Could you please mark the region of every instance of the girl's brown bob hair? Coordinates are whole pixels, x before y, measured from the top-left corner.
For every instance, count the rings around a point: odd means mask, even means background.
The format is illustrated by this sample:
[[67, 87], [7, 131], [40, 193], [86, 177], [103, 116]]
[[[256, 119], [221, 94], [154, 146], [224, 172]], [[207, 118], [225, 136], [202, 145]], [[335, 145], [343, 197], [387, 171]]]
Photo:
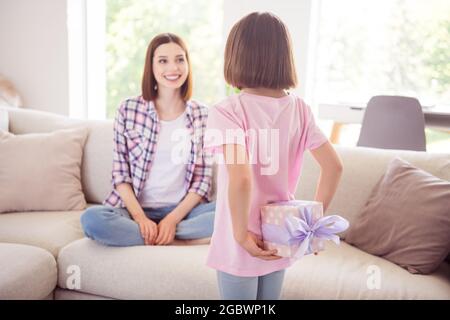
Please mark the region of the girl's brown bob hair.
[[144, 100], [149, 101], [157, 99], [158, 93], [155, 89], [156, 81], [153, 72], [153, 59], [155, 50], [162, 44], [171, 43], [175, 43], [183, 49], [185, 53], [188, 66], [188, 75], [186, 80], [182, 86], [180, 93], [183, 100], [186, 101], [190, 99], [192, 95], [192, 71], [187, 48], [183, 40], [177, 35], [170, 33], [163, 33], [154, 37], [150, 43], [147, 50], [142, 82], [142, 96]]
[[276, 16], [267, 12], [254, 12], [244, 17], [234, 25], [228, 37], [225, 50], [224, 65], [224, 75], [226, 82], [235, 87], [240, 89], [245, 88], [260, 88], [283, 89], [294, 88], [297, 84], [297, 79], [292, 51], [292, 47], [289, 33], [283, 22]]

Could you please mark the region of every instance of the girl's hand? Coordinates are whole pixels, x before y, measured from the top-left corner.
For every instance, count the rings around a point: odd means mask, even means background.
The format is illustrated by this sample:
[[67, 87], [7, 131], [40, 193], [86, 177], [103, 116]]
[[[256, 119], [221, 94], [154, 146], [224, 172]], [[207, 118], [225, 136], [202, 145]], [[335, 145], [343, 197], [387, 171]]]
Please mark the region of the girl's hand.
[[169, 213], [165, 218], [160, 221], [157, 227], [158, 227], [158, 235], [155, 241], [156, 245], [165, 245], [169, 244], [173, 242], [175, 237], [177, 222]]
[[135, 219], [135, 221], [138, 225], [140, 229], [141, 234], [144, 239], [145, 245], [154, 245], [156, 239], [158, 235], [158, 229], [157, 224], [145, 216], [143, 215], [144, 216]]
[[249, 254], [255, 257], [265, 260], [276, 260], [282, 258], [274, 254], [278, 253], [276, 249], [270, 250], [265, 250], [264, 248], [263, 241], [257, 237], [254, 233], [247, 231], [247, 237], [238, 242]]

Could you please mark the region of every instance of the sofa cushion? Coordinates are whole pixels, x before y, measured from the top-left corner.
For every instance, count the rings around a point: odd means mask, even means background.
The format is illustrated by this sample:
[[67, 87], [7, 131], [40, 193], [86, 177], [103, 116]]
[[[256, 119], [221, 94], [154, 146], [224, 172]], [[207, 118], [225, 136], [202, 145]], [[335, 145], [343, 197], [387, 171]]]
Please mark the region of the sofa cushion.
[[32, 246], [17, 244], [0, 243], [0, 299], [45, 299], [49, 297], [56, 286], [57, 278], [56, 262], [53, 256], [46, 250]]
[[[390, 161], [398, 156], [415, 166], [441, 179], [450, 181], [450, 154], [445, 154], [431, 153], [412, 151], [379, 149], [360, 147], [353, 147], [335, 146], [337, 152], [342, 160], [344, 169], [341, 180], [331, 203], [325, 214], [326, 215], [337, 213], [348, 220], [351, 226], [357, 216], [361, 212], [375, 185], [384, 174]], [[296, 194], [296, 199], [309, 200], [313, 201], [320, 172], [320, 167], [309, 152], [303, 157], [305, 157], [302, 171]], [[348, 230], [340, 234], [343, 239], [347, 233]]]
[[69, 243], [84, 237], [80, 222], [80, 217], [83, 211], [78, 211], [60, 212], [56, 211], [54, 212], [20, 212], [0, 214], [0, 242], [11, 243], [17, 243], [31, 245], [45, 249], [56, 257], [60, 249]]
[[[190, 246], [140, 246], [124, 248], [102, 246], [89, 239], [83, 239], [72, 243], [61, 250], [58, 259], [59, 287], [67, 289], [67, 281], [73, 274], [68, 267], [72, 265], [79, 266], [80, 286], [79, 292], [119, 299], [219, 299], [215, 270], [205, 266], [208, 245]], [[316, 256], [312, 255], [304, 257], [287, 271], [282, 294], [282, 299], [450, 299], [450, 267], [444, 263], [433, 275], [413, 275], [402, 268], [386, 260], [366, 253], [342, 241], [340, 247], [328, 242], [325, 250]], [[368, 273], [373, 266], [378, 267], [381, 274], [380, 289], [368, 287]]]
[[384, 258], [405, 268], [410, 272], [426, 274], [433, 272], [442, 262], [446, 257], [450, 250], [450, 182], [439, 179], [428, 173], [411, 165], [399, 158], [395, 158], [390, 164], [385, 174], [377, 184], [359, 216], [355, 220], [347, 233], [346, 241], [367, 252]]
[[81, 287], [78, 291], [90, 294], [120, 299], [218, 299], [218, 293], [216, 282], [216, 274], [213, 269], [205, 267], [207, 245], [187, 246], [144, 246], [122, 247], [109, 247], [98, 244], [92, 240], [86, 238], [74, 242], [68, 245], [61, 250], [58, 257], [58, 287], [63, 288], [68, 288], [67, 281], [73, 274], [69, 266], [74, 265], [79, 266], [80, 282]]
[[89, 294], [84, 293], [69, 289], [62, 289], [57, 287], [54, 292], [54, 300], [113, 300], [112, 298], [101, 296]]
[[414, 275], [399, 266], [384, 259], [367, 253], [344, 242], [337, 246], [327, 241], [326, 249], [317, 255], [308, 255], [287, 270], [283, 287], [282, 299], [299, 299], [380, 300], [439, 299], [450, 299], [450, 267], [444, 262], [437, 271], [430, 275]]
[[307, 255], [286, 271], [282, 299], [348, 299], [352, 300], [377, 299], [395, 300], [420, 299], [450, 299], [450, 267], [445, 262], [431, 275], [419, 275], [411, 274], [401, 267], [382, 258], [372, 255], [344, 242], [337, 246], [328, 241], [324, 250], [317, 255]]
[[110, 192], [112, 188], [111, 177], [113, 157], [113, 130], [112, 121], [93, 121], [88, 124], [89, 132], [89, 136], [85, 146], [82, 168], [82, 183], [86, 198], [89, 203], [102, 203]]
[[10, 122], [10, 131], [16, 134], [39, 133], [45, 133], [57, 130], [84, 126], [89, 129], [89, 134], [84, 148], [81, 173], [82, 186], [87, 202], [101, 204], [112, 188], [111, 181], [111, 177], [113, 150], [113, 120], [82, 120], [70, 118], [50, 113], [35, 110], [14, 108], [2, 108], [8, 111]]
[[86, 208], [86, 201], [81, 186], [81, 163], [84, 145], [89, 131], [85, 128], [76, 128], [56, 131], [51, 133], [16, 135], [2, 131], [0, 131], [0, 191], [0, 212], [51, 210], [78, 210]]

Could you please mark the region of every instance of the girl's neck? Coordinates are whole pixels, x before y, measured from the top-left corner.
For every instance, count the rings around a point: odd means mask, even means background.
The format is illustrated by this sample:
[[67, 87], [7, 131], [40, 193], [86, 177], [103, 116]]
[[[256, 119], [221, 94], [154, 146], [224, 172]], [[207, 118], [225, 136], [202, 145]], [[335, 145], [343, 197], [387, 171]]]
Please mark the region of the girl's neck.
[[261, 88], [243, 88], [242, 91], [251, 94], [265, 96], [276, 98], [280, 98], [286, 96], [287, 94], [284, 89], [279, 89]]
[[169, 117], [178, 115], [185, 111], [185, 103], [181, 97], [179, 88], [175, 90], [164, 88], [158, 88], [158, 96], [155, 100], [155, 107], [158, 113], [162, 117]]

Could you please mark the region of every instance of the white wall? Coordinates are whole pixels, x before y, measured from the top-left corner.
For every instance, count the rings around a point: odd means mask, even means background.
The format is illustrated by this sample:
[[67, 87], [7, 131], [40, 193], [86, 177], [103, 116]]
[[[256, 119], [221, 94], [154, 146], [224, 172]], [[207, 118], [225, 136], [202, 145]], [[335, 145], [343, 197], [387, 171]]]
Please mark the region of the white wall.
[[312, 67], [309, 58], [313, 51], [308, 46], [308, 39], [310, 35], [310, 22], [313, 17], [313, 0], [280, 0], [276, 1], [270, 0], [224, 0], [224, 30], [225, 34], [224, 39], [228, 38], [228, 34], [235, 22], [251, 12], [258, 11], [268, 11], [273, 13], [280, 17], [283, 22], [287, 25], [292, 38], [294, 55], [299, 83], [296, 92], [302, 96], [308, 98], [309, 93], [306, 86], [307, 83], [308, 73]]
[[65, 0], [0, 0], [0, 73], [12, 81], [23, 98], [25, 107], [66, 115], [69, 114], [68, 41], [67, 32], [67, 6]]

